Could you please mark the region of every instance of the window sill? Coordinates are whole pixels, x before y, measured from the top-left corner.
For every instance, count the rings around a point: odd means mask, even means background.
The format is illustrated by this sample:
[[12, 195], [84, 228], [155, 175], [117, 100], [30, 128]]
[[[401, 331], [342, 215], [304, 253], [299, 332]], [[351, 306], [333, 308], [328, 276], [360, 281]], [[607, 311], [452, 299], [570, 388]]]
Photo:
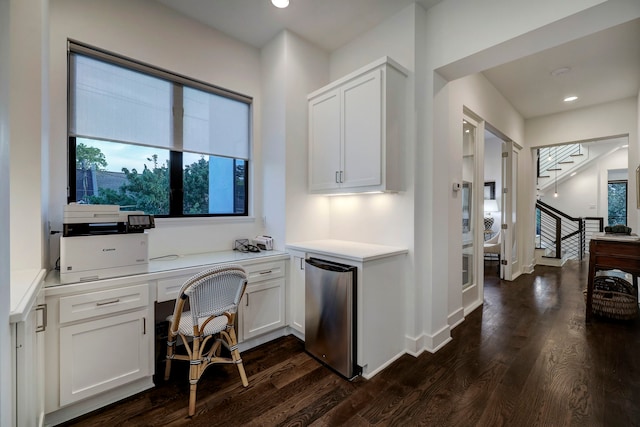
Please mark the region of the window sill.
[[170, 226], [204, 225], [217, 224], [246, 223], [255, 223], [255, 217], [251, 216], [238, 216], [236, 217], [198, 217], [188, 218], [184, 217], [178, 218], [155, 218], [155, 222], [156, 228], [162, 228]]

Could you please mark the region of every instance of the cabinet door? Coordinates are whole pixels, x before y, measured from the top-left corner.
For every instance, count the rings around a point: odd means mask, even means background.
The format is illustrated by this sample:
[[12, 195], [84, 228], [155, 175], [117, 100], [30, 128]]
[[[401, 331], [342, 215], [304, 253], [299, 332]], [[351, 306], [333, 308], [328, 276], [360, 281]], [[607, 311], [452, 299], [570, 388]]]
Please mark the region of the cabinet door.
[[29, 313], [24, 322], [20, 322], [15, 325], [16, 343], [15, 390], [16, 414], [13, 423], [17, 426], [36, 426], [43, 425], [44, 417], [44, 335], [40, 332], [44, 331], [45, 317], [45, 311], [41, 310], [44, 302], [44, 289], [37, 296], [36, 303]]
[[353, 188], [367, 186], [376, 186], [382, 184], [382, 154], [383, 150], [382, 141], [383, 112], [382, 107], [382, 71], [378, 69], [348, 83], [342, 88], [343, 144], [343, 175], [341, 180], [343, 188]]
[[277, 279], [261, 282], [248, 286], [244, 296], [240, 309], [240, 313], [242, 317], [242, 330], [243, 340], [249, 339], [278, 328], [284, 326], [284, 292], [285, 282], [284, 278]]
[[305, 269], [304, 271], [305, 261], [304, 255], [301, 256], [293, 255], [292, 259], [290, 283], [290, 308], [291, 318], [289, 326], [298, 331], [304, 334], [305, 330]]
[[63, 406], [114, 388], [144, 377], [151, 375], [151, 350], [153, 327], [152, 321], [148, 322], [148, 309], [128, 313], [60, 328], [60, 405]]
[[332, 189], [338, 187], [339, 177], [341, 168], [340, 157], [340, 143], [341, 139], [340, 130], [340, 93], [337, 89], [329, 92], [311, 100], [309, 104], [309, 186], [311, 191]]

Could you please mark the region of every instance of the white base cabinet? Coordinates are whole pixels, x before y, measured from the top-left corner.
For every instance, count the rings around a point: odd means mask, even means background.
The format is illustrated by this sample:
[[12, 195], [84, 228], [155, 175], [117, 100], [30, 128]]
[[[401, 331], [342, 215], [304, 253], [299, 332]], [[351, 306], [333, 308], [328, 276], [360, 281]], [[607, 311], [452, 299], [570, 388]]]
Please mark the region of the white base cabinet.
[[407, 70], [389, 58], [385, 57], [308, 95], [309, 121], [309, 191], [315, 193], [368, 192], [390, 191], [395, 192], [404, 190], [404, 174], [405, 90]]
[[[342, 241], [338, 240], [320, 240], [287, 244], [287, 248], [293, 254], [292, 271], [296, 268], [295, 264], [299, 258], [316, 258], [356, 267], [356, 319], [355, 323], [356, 343], [356, 361], [358, 366], [362, 368], [362, 376], [368, 379], [374, 376], [399, 357], [405, 353], [406, 332], [404, 323], [406, 290], [406, 273], [408, 264], [407, 249], [402, 248]], [[304, 271], [299, 274], [292, 273], [292, 287], [305, 286]], [[304, 319], [304, 300], [297, 310]]]
[[153, 329], [146, 326], [149, 313], [147, 309], [125, 314], [112, 316], [96, 320], [72, 325], [60, 328], [60, 405], [64, 406], [144, 377], [152, 375], [149, 351]]
[[12, 419], [12, 425], [22, 427], [42, 426], [44, 422], [44, 337], [43, 333], [46, 326], [46, 310], [44, 306], [44, 292], [42, 289], [37, 295], [35, 303], [28, 308], [22, 321], [11, 324], [12, 376], [15, 409]]
[[285, 261], [276, 261], [274, 262], [251, 265], [244, 267], [248, 275], [248, 284], [239, 308], [239, 333], [241, 341], [245, 341], [285, 326]]
[[289, 301], [288, 305], [289, 313], [289, 326], [299, 333], [298, 336], [304, 337], [305, 331], [305, 253], [296, 251], [290, 251], [291, 260], [290, 267], [289, 296]]
[[48, 424], [64, 421], [127, 396], [119, 389], [135, 383], [135, 392], [152, 386], [153, 364], [154, 320], [150, 304], [149, 283], [140, 279], [121, 278], [82, 284], [68, 285], [56, 289], [57, 293], [46, 298], [51, 319], [46, 335], [48, 355], [46, 369], [46, 407]]

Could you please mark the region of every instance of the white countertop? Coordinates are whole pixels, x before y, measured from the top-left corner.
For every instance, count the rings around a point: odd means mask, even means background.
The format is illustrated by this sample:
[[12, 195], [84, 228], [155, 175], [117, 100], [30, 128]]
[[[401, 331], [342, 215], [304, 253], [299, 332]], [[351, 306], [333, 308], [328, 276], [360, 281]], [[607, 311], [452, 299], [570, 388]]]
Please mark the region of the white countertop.
[[330, 239], [290, 243], [286, 245], [287, 249], [309, 252], [330, 256], [334, 256], [351, 260], [363, 262], [408, 253], [408, 249], [399, 247], [356, 242]]
[[10, 323], [16, 323], [24, 320], [28, 314], [33, 304], [42, 285], [45, 276], [46, 270], [42, 269], [25, 269], [21, 270], [12, 270], [10, 273], [10, 315], [9, 319]]
[[[244, 253], [237, 251], [230, 250], [225, 251], [183, 255], [169, 255], [162, 257], [158, 257], [150, 258], [147, 270], [137, 274], [100, 279], [101, 281], [108, 280], [115, 280], [138, 275], [150, 278], [158, 278], [169, 273], [187, 269], [218, 264], [234, 263], [238, 262], [249, 263], [252, 261], [258, 262], [268, 257], [288, 258], [288, 254], [284, 252], [274, 250], [270, 251], [262, 251], [257, 253], [251, 252]], [[51, 271], [46, 278], [45, 282], [45, 286], [49, 288], [61, 286], [70, 286], [93, 283], [97, 281], [78, 282], [65, 284], [60, 284], [59, 271]]]

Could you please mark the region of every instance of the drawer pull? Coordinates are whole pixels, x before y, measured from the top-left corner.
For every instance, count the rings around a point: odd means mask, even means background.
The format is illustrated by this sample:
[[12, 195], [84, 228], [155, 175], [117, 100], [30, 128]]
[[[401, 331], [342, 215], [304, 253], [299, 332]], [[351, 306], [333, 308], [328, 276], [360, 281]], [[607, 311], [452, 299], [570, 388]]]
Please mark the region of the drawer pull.
[[47, 324], [47, 305], [45, 304], [40, 304], [36, 306], [35, 310], [37, 311], [41, 311], [43, 312], [42, 317], [43, 322], [42, 325], [37, 325], [35, 331], [36, 332], [42, 332], [46, 330]]
[[267, 271], [263, 271], [259, 273], [260, 275], [269, 274], [273, 272], [273, 270], [269, 270]]
[[103, 306], [113, 304], [120, 302], [120, 298], [112, 300], [103, 302], [98, 302], [97, 301], [96, 306]]

